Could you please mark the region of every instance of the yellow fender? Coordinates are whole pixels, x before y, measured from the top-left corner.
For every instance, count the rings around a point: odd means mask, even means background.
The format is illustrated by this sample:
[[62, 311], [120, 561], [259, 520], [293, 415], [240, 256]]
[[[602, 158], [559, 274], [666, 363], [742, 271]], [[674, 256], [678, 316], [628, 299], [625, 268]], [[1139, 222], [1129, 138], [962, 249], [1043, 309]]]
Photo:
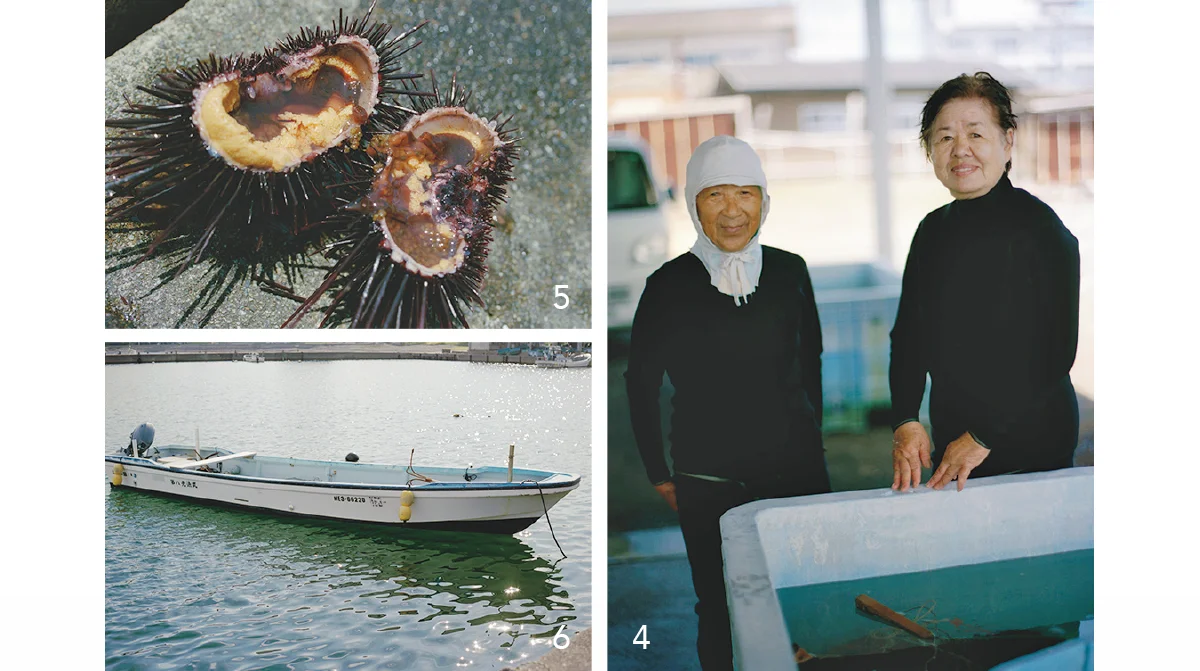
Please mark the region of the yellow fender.
[[122, 464], [118, 464], [113, 467], [112, 479], [111, 482], [113, 486], [121, 486], [123, 478], [124, 469]]
[[415, 496], [411, 490], [404, 490], [400, 496], [400, 500], [399, 519], [403, 522], [407, 522], [411, 517], [412, 512], [411, 507], [415, 499]]

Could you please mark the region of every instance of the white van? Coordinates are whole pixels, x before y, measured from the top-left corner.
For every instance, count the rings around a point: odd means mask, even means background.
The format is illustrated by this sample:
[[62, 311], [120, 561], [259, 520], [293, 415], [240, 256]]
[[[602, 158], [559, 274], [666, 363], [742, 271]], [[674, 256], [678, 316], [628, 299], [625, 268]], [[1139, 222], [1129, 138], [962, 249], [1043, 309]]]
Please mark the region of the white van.
[[610, 329], [624, 329], [631, 325], [647, 277], [667, 260], [668, 246], [668, 224], [663, 208], [666, 200], [673, 198], [672, 191], [658, 187], [653, 174], [649, 149], [638, 136], [613, 133], [608, 136], [608, 325]]

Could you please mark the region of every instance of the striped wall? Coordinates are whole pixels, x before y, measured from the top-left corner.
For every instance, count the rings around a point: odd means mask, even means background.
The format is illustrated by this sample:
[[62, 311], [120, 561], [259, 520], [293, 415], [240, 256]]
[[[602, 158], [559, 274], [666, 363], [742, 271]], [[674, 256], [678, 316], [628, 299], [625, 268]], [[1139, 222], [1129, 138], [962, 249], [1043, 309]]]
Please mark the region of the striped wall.
[[735, 115], [731, 113], [713, 113], [609, 124], [609, 130], [637, 135], [647, 142], [653, 155], [654, 170], [661, 183], [681, 189], [685, 182], [687, 162], [695, 149], [699, 144], [716, 135], [736, 135]]

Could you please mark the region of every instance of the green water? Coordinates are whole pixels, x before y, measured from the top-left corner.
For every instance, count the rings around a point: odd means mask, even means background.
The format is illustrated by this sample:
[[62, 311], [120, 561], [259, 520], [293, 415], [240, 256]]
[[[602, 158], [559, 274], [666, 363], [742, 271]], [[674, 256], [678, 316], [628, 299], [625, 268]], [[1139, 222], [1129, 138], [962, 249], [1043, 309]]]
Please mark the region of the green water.
[[915, 636], [859, 612], [855, 605], [855, 596], [865, 594], [933, 631], [939, 644], [948, 642], [959, 648], [980, 647], [988, 638], [1013, 637], [1009, 632], [1024, 631], [1023, 638], [1042, 637], [1048, 642], [1078, 636], [1078, 622], [1091, 617], [1094, 609], [1093, 550], [1085, 550], [864, 579], [781, 589], [778, 594], [792, 642], [819, 657], [870, 655], [926, 645]]

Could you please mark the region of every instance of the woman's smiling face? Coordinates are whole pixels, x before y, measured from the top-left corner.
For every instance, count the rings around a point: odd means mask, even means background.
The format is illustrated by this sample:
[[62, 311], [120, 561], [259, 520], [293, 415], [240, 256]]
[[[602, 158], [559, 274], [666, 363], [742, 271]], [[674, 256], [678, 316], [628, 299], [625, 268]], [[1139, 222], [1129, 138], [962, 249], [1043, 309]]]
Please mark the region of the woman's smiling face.
[[1011, 158], [1013, 143], [1013, 130], [1002, 130], [997, 120], [996, 112], [990, 103], [980, 98], [959, 98], [945, 102], [932, 123], [929, 145], [936, 176], [956, 200], [981, 197], [991, 190], [1004, 174], [1006, 164]]
[[721, 251], [736, 252], [744, 248], [756, 234], [761, 224], [763, 199], [761, 187], [755, 186], [727, 185], [709, 186], [701, 190], [696, 198], [697, 215], [705, 234]]

